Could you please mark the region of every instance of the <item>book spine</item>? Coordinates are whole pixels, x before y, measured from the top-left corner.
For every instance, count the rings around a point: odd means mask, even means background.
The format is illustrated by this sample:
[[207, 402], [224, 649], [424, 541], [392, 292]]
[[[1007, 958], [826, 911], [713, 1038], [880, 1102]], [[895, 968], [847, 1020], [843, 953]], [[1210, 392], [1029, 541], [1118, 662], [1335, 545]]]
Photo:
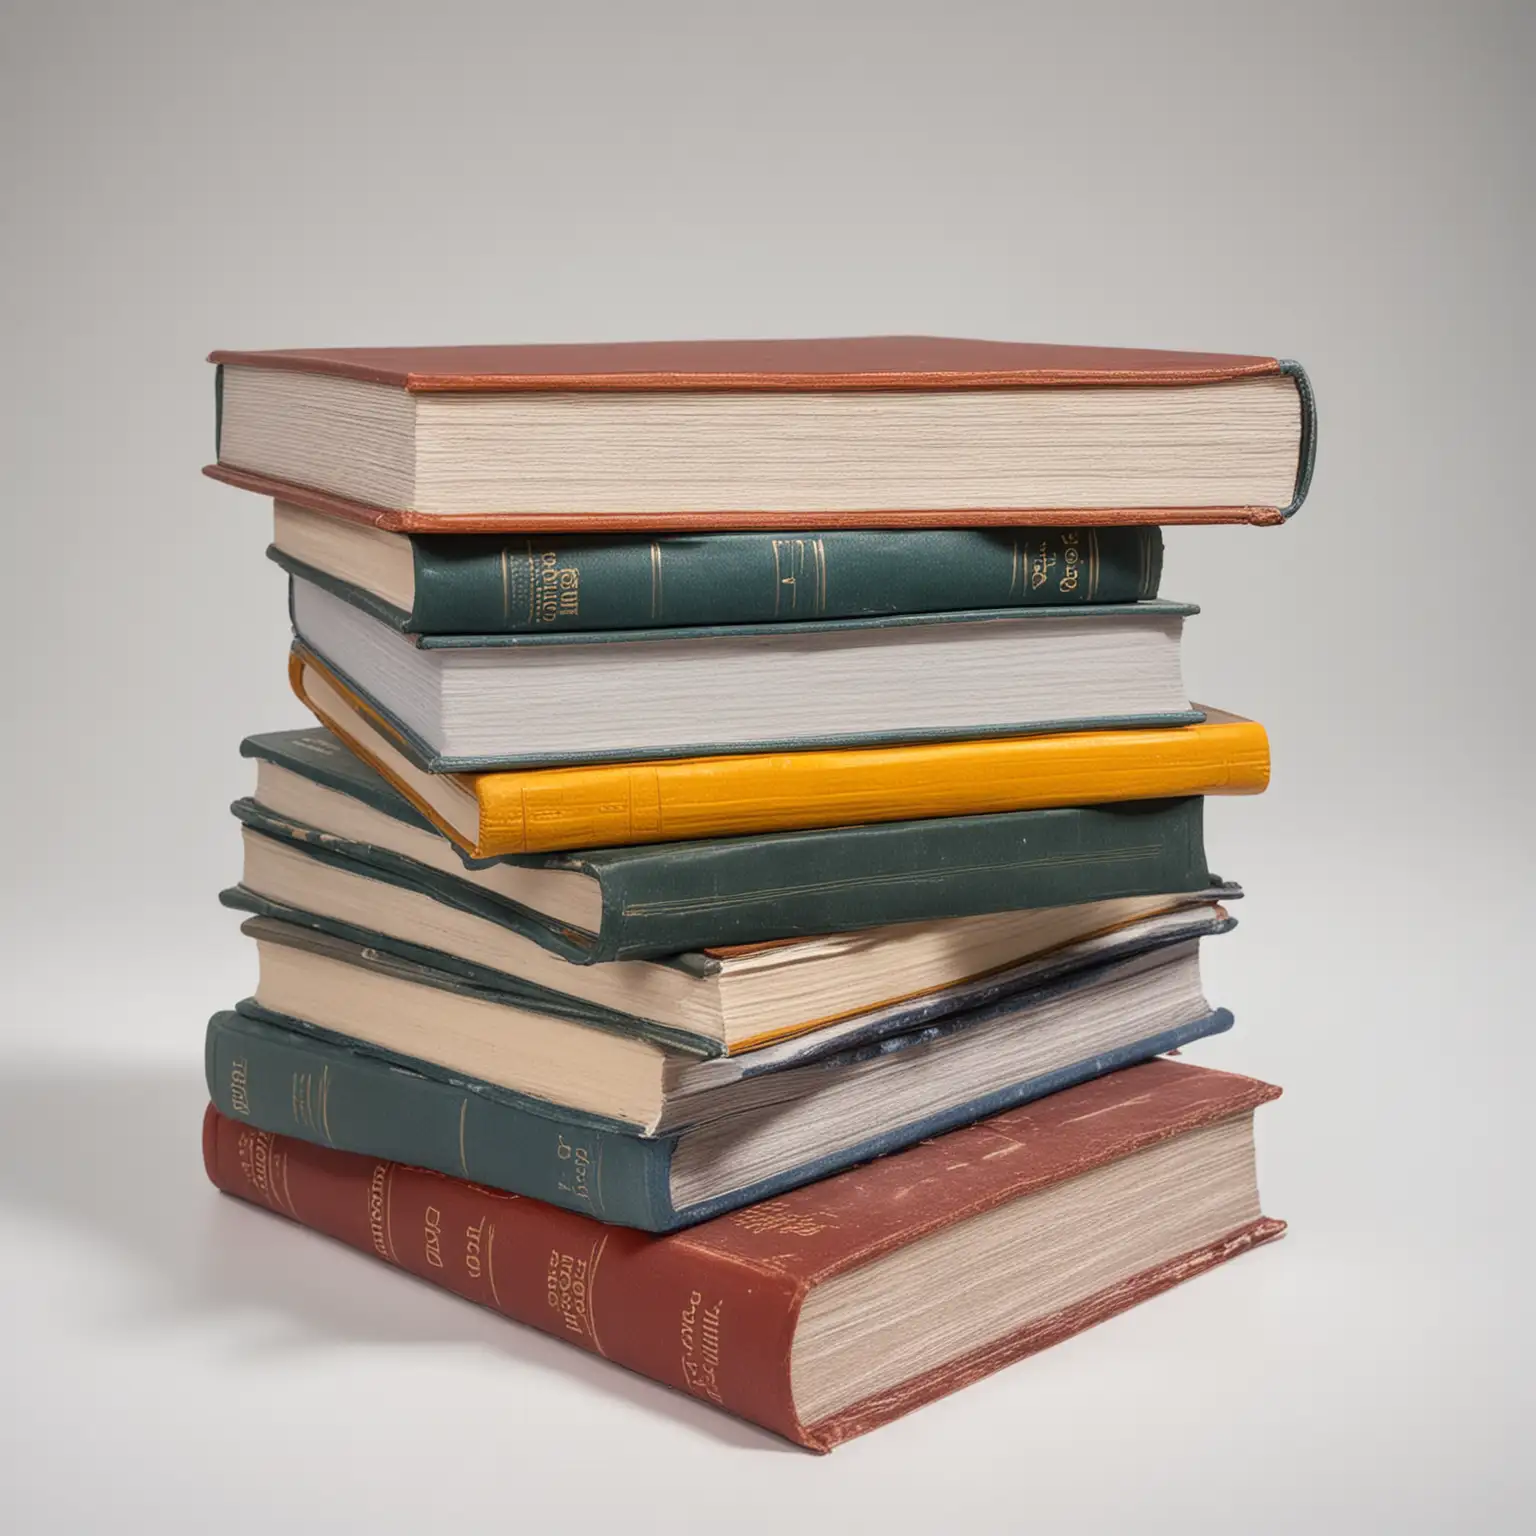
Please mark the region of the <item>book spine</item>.
[[595, 960], [662, 956], [716, 946], [1128, 897], [1200, 890], [1210, 884], [1203, 843], [1201, 797], [892, 823], [668, 846], [663, 852], [595, 866], [604, 890], [604, 921]]
[[477, 857], [623, 846], [813, 828], [1210, 794], [1260, 793], [1269, 783], [1269, 748], [1264, 728], [1251, 720], [1234, 720], [1193, 725], [898, 747], [736, 756], [706, 760], [605, 765], [544, 772], [484, 773], [465, 778], [479, 802], [479, 835], [470, 851]]
[[208, 1106], [203, 1129], [204, 1164], [212, 1184], [225, 1192], [276, 1212], [455, 1293], [804, 1444], [809, 1444], [793, 1412], [789, 1375], [790, 1349], [802, 1284], [774, 1267], [729, 1259], [683, 1239], [659, 1239], [542, 1203], [394, 1161], [345, 1152], [260, 1130]]
[[230, 1011], [209, 1021], [204, 1062], [210, 1098], [221, 1113], [265, 1131], [279, 1132], [334, 1148], [403, 1162], [537, 1199], [611, 1223], [653, 1231], [676, 1225], [667, 1192], [671, 1141], [647, 1139], [531, 1111], [456, 1083], [427, 1078], [380, 1059]]
[[813, 620], [990, 608], [1128, 602], [1157, 596], [1163, 549], [1160, 529], [1155, 527], [1047, 528], [708, 534], [642, 539], [415, 537], [415, 597], [408, 628], [429, 635], [528, 633]]

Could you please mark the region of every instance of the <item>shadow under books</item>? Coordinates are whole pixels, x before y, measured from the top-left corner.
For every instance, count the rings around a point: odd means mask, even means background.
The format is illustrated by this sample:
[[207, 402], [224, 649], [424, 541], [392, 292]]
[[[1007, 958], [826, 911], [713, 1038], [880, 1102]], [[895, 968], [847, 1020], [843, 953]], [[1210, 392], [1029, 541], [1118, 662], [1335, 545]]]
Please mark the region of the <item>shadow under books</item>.
[[243, 1317], [270, 1326], [260, 1345], [265, 1353], [312, 1351], [316, 1343], [489, 1347], [522, 1367], [530, 1391], [546, 1371], [562, 1371], [729, 1444], [801, 1454], [774, 1436], [396, 1271], [383, 1272], [377, 1261], [215, 1191], [202, 1172], [200, 1130], [206, 1095], [200, 1073], [126, 1064], [82, 1072], [60, 1065], [8, 1069], [0, 1079], [0, 1208], [110, 1247], [143, 1282], [125, 1289], [115, 1326], [170, 1329], [202, 1318]]

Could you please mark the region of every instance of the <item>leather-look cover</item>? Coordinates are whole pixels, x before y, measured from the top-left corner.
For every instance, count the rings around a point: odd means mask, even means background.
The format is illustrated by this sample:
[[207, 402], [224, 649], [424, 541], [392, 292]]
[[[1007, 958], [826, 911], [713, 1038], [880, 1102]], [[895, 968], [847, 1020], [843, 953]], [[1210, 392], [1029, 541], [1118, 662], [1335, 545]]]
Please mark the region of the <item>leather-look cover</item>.
[[[1311, 463], [1310, 450], [1303, 446], [1295, 495], [1289, 507], [1125, 507], [1103, 508], [1055, 507], [942, 509], [873, 508], [866, 511], [813, 511], [757, 510], [572, 513], [436, 513], [385, 508], [218, 462], [202, 468], [209, 478], [317, 512], [388, 531], [409, 534], [645, 533], [762, 530], [973, 528], [1028, 526], [1048, 523], [1059, 527], [1228, 524], [1281, 525], [1303, 500]], [[1303, 445], [1316, 441], [1312, 416], [1303, 416]]]
[[[362, 843], [282, 815], [246, 797], [231, 810], [244, 824], [291, 841], [326, 847], [363, 863], [395, 871], [450, 902], [475, 891], [472, 907], [578, 964], [655, 957], [881, 926], [1138, 895], [1195, 891], [1211, 883], [1204, 851], [1201, 798], [957, 816], [548, 855], [512, 856], [510, 865], [583, 874], [601, 889], [602, 911], [598, 933], [568, 927], [487, 890], [371, 843]], [[323, 727], [250, 736], [241, 745], [242, 755], [271, 762], [415, 829], [434, 829], [405, 798]], [[467, 869], [477, 864], [444, 839]]]
[[[657, 958], [716, 948], [1005, 911], [1075, 905], [1084, 902], [1197, 891], [1211, 884], [1202, 841], [1202, 799], [1186, 799], [948, 818], [664, 845], [658, 850], [607, 850], [577, 865], [602, 887], [602, 930], [595, 935], [554, 921], [484, 887], [373, 844], [356, 841], [269, 811], [250, 798], [235, 802], [232, 813], [252, 831], [347, 861], [341, 867], [401, 884], [509, 929], [579, 966], [624, 958]], [[551, 858], [548, 869], [574, 863]]]
[[739, 391], [916, 390], [1127, 385], [1184, 385], [1279, 373], [1281, 362], [1270, 357], [920, 336], [417, 347], [375, 347], [211, 352], [210, 363], [334, 375], [418, 392], [613, 391]]
[[438, 514], [378, 507], [215, 462], [203, 470], [214, 479], [328, 514], [405, 533], [609, 532], [763, 529], [977, 527], [1054, 523], [1063, 526], [1229, 523], [1278, 524], [1293, 514], [1306, 494], [1315, 457], [1316, 417], [1312, 388], [1299, 364], [1270, 357], [912, 336], [555, 345], [214, 351], [209, 362], [340, 376], [420, 393], [544, 391], [748, 391], [769, 392], [988, 389], [1188, 385], [1283, 373], [1296, 378], [1302, 422], [1294, 498], [1288, 507], [1088, 508], [869, 509], [865, 511], [792, 513], [743, 510], [543, 516], [534, 513]]
[[466, 1297], [822, 1452], [1283, 1232], [1283, 1223], [1260, 1218], [1195, 1252], [1185, 1254], [817, 1424], [804, 1424], [795, 1412], [790, 1379], [791, 1352], [801, 1305], [812, 1287], [959, 1222], [1200, 1127], [1253, 1110], [1280, 1090], [1250, 1079], [1159, 1060], [1098, 1079], [680, 1233], [658, 1238], [444, 1176], [256, 1130], [208, 1109], [202, 1134], [205, 1165], [212, 1183]]
[[312, 702], [303, 682], [307, 670], [326, 680], [359, 716], [393, 739], [407, 757], [412, 748], [382, 716], [308, 652], [296, 647], [290, 655], [289, 684], [314, 715], [474, 859], [573, 849], [625, 846], [748, 833], [1218, 793], [1259, 793], [1269, 782], [1268, 736], [1258, 723], [1208, 709], [1203, 723], [1171, 728], [1101, 731], [902, 746], [745, 755], [461, 775], [458, 780], [480, 805], [478, 836], [469, 840], [442, 822], [385, 764], [358, 744], [345, 718], [334, 718]]
[[776, 1195], [992, 1114], [1183, 1047], [1233, 1026], [1232, 1013], [1222, 1010], [1033, 1078], [1004, 1084], [964, 1104], [883, 1131], [742, 1188], [679, 1209], [671, 1200], [671, 1160], [687, 1130], [646, 1135], [600, 1117], [566, 1112], [485, 1083], [449, 1074], [266, 1010], [248, 1000], [211, 1020], [204, 1049], [209, 1094], [220, 1111], [262, 1130], [427, 1168], [587, 1214], [608, 1223], [655, 1232], [676, 1230]]
[[1158, 527], [1116, 529], [1020, 528], [1016, 529], [820, 530], [802, 535], [776, 532], [673, 535], [655, 538], [414, 536], [414, 608], [404, 612], [368, 590], [309, 566], [273, 545], [267, 557], [288, 573], [322, 586], [391, 627], [421, 636], [457, 636], [782, 623], [908, 614], [1128, 603], [1157, 597], [1164, 546]]

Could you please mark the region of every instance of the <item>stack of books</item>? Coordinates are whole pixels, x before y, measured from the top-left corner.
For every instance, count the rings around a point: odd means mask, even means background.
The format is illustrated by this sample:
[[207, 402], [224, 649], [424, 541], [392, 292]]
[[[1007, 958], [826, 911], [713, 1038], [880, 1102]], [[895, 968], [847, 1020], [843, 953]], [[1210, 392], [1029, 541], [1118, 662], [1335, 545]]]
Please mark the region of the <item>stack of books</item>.
[[225, 893], [260, 957], [255, 995], [209, 1023], [204, 1158], [215, 1185], [813, 1448], [826, 1449], [1280, 1233], [1258, 1205], [1251, 1112], [1278, 1089], [1163, 1057], [1233, 1022], [1201, 989], [1199, 945], [1230, 930], [1237, 887], [1211, 874], [1202, 837], [1203, 795], [1263, 790], [1269, 749], [1259, 724], [1190, 703], [1181, 678], [1180, 637], [1195, 609], [1159, 596], [1163, 523], [1282, 521], [1306, 490], [1315, 429], [1305, 376], [1275, 359], [902, 338], [833, 341], [218, 353], [219, 479], [271, 497], [294, 629], [289, 677], [318, 724], [247, 739], [255, 786], [235, 807], [245, 846], [241, 883]]

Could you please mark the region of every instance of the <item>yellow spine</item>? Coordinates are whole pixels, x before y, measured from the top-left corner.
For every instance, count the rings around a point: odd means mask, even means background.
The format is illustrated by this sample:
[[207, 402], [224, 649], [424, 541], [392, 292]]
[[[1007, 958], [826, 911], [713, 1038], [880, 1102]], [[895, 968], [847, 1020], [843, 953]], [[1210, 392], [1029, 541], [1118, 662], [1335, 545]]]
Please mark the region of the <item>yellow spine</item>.
[[1269, 749], [1264, 727], [1248, 720], [1220, 716], [1200, 725], [1140, 731], [1117, 730], [902, 747], [728, 757], [518, 772], [482, 773], [473, 780], [482, 815], [479, 856], [605, 846], [1196, 794], [1261, 792], [1269, 780]]
[[[480, 858], [900, 820], [1204, 794], [1249, 794], [1264, 791], [1269, 779], [1269, 746], [1262, 725], [1214, 710], [1202, 724], [1141, 730], [1112, 730], [876, 748], [744, 755], [453, 776], [476, 797], [480, 836], [472, 840], [454, 833], [403, 777], [358, 744], [344, 719], [315, 712], [455, 841]], [[294, 656], [289, 669], [294, 690], [314, 710], [302, 684], [304, 666], [312, 666], [378, 731], [389, 727], [311, 657]]]

